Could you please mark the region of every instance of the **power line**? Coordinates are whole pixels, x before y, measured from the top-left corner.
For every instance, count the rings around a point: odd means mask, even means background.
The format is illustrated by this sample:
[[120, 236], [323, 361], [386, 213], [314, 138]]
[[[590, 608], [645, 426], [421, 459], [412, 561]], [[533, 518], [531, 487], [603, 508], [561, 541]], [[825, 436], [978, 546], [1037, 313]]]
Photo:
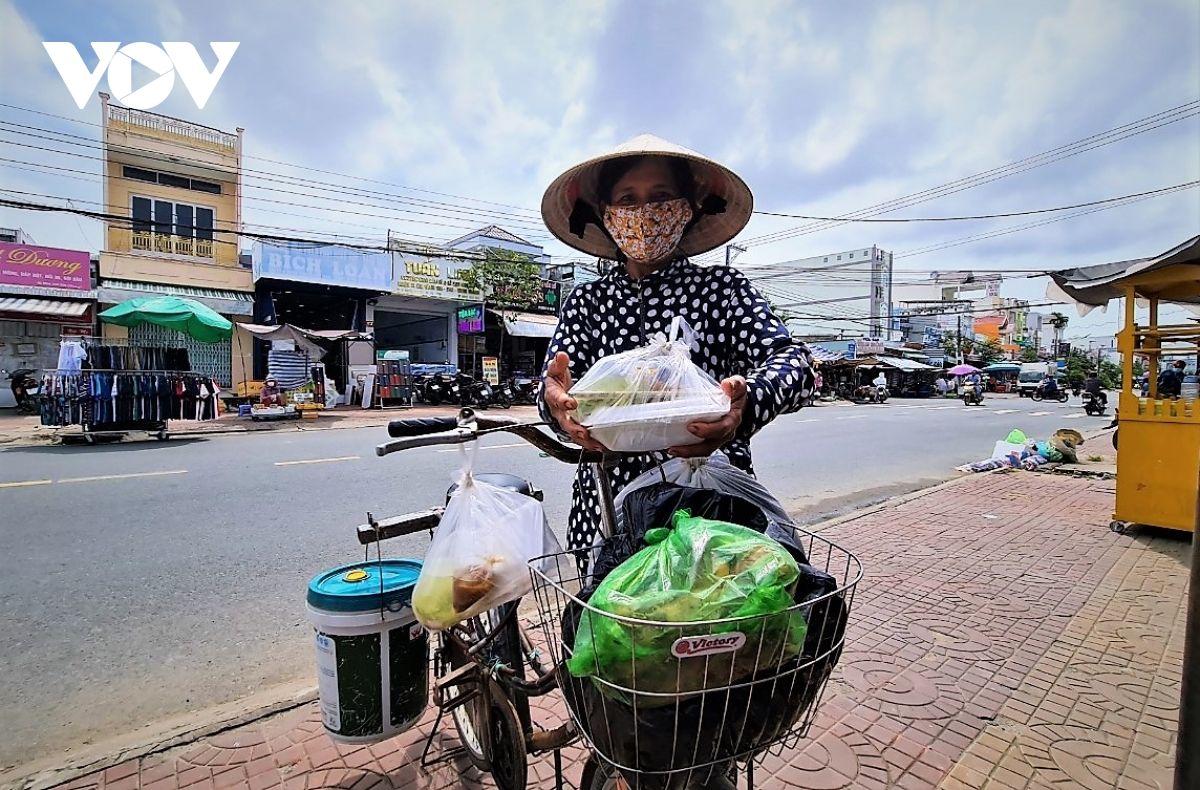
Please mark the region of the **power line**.
[[[390, 246], [341, 242], [334, 243], [327, 240], [213, 228], [213, 233], [246, 237], [258, 240], [322, 247], [337, 246], [352, 250], [408, 253], [423, 256], [476, 261], [480, 259], [480, 254], [437, 247], [430, 245], [407, 245], [394, 243]], [[0, 198], [0, 206], [22, 210], [56, 213], [74, 214], [110, 223], [122, 228], [133, 228], [134, 220], [125, 215], [32, 203], [4, 198]], [[213, 238], [213, 243], [237, 245], [238, 241], [230, 241]]]
[[[265, 162], [348, 179], [394, 187], [406, 190], [470, 201], [477, 203], [515, 209], [537, 215], [536, 211], [523, 207], [426, 189], [317, 168], [311, 166], [247, 154], [243, 154], [243, 159]], [[0, 103], [1, 107], [66, 121], [77, 124], [103, 129], [103, 124], [83, 120], [6, 103]], [[179, 143], [195, 150], [208, 150], [186, 143]]]
[[[479, 219], [468, 225], [461, 224], [462, 218], [412, 209], [400, 209], [380, 204], [348, 199], [344, 196], [332, 195], [324, 195], [317, 193], [284, 189], [277, 187], [261, 186], [250, 184], [243, 187], [269, 192], [297, 196], [391, 211], [398, 215], [410, 214], [438, 219], [460, 220], [460, 223], [438, 222], [427, 219], [411, 219], [401, 216], [393, 216], [387, 217], [396, 221], [469, 230], [477, 228], [480, 221], [487, 222], [493, 218]], [[8, 140], [0, 139], [1, 144], [59, 154], [97, 162], [107, 162], [106, 157], [91, 155]], [[361, 213], [281, 200], [276, 202], [286, 205], [314, 208], [342, 213]], [[131, 179], [121, 176], [111, 177], [142, 183], [146, 183], [136, 179]], [[26, 164], [40, 164], [7, 159], [5, 160]], [[86, 171], [74, 171], [64, 168], [68, 171], [86, 173]]]
[[1194, 100], [1137, 120], [1001, 166], [934, 187], [840, 215], [828, 221], [818, 220], [804, 225], [751, 238], [741, 242], [748, 247], [780, 241], [835, 226], [852, 219], [879, 215], [979, 186], [1077, 155], [1084, 152], [1115, 143], [1200, 114], [1200, 100]]
[[[1006, 218], [1052, 213], [1117, 202], [1139, 197], [1148, 197], [1186, 187], [1197, 185], [1200, 181], [1191, 181], [1147, 191], [1071, 205], [1040, 209], [991, 214], [959, 216], [904, 218], [864, 218], [845, 220], [847, 222], [866, 223], [948, 222]], [[843, 221], [836, 218], [761, 211], [756, 211], [752, 213], [771, 216], [824, 221]]]

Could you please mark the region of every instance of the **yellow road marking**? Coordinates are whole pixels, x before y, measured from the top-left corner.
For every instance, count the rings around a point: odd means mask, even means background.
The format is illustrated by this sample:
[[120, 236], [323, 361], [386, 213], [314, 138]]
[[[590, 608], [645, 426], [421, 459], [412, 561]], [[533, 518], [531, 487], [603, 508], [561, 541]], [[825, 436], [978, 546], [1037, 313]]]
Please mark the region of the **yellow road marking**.
[[72, 478], [59, 479], [57, 483], [74, 483], [138, 478], [185, 474], [188, 470], [170, 470], [168, 471], [161, 471], [107, 475], [91, 476]]
[[6, 482], [0, 483], [0, 488], [11, 488], [35, 486], [51, 484], [53, 480], [30, 480], [28, 481], [24, 481]]
[[353, 455], [355, 456], [347, 456], [315, 459], [297, 460], [293, 461], [275, 462], [274, 466], [285, 466], [347, 461], [360, 460], [361, 456]]

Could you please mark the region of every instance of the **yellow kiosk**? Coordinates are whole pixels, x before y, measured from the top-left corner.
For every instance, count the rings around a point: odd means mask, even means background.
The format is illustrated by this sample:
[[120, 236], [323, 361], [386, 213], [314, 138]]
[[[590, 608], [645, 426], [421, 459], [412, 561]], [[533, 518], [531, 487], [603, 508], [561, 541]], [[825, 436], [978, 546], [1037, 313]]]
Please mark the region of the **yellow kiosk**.
[[[1195, 531], [1200, 484], [1200, 409], [1194, 384], [1185, 384], [1181, 397], [1159, 397], [1158, 380], [1160, 371], [1180, 358], [1194, 368], [1200, 357], [1200, 321], [1167, 326], [1158, 322], [1161, 302], [1200, 306], [1200, 236], [1196, 236], [1157, 257], [1051, 273], [1057, 292], [1085, 305], [1104, 306], [1113, 298], [1124, 298], [1124, 324], [1117, 336], [1117, 347], [1123, 357], [1122, 389], [1119, 404], [1116, 506], [1111, 527], [1121, 533], [1131, 524], [1145, 524], [1187, 531]], [[1140, 382], [1134, 382], [1133, 367], [1135, 356], [1145, 359], [1149, 377], [1149, 397], [1141, 397]], [[1148, 324], [1136, 324], [1135, 307], [1141, 301], [1149, 306]]]

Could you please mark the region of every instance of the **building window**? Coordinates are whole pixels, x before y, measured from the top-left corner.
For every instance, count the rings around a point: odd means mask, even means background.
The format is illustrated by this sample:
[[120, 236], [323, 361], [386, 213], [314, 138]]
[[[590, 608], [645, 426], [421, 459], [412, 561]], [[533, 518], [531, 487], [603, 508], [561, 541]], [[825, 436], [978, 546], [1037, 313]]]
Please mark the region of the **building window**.
[[214, 209], [184, 203], [134, 196], [131, 200], [131, 227], [133, 231], [132, 247], [136, 250], [169, 253], [212, 258], [213, 254], [215, 215]]
[[123, 178], [158, 184], [175, 188], [185, 189], [218, 195], [222, 193], [221, 185], [217, 183], [190, 178], [174, 174], [158, 172], [129, 166], [123, 166]]

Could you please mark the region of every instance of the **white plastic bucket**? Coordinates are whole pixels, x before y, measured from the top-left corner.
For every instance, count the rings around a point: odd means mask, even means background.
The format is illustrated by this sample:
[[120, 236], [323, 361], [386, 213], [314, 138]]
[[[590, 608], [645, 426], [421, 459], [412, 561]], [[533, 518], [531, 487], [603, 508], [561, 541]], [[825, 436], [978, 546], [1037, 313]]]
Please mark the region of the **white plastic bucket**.
[[310, 582], [306, 612], [313, 627], [321, 713], [326, 731], [333, 740], [346, 743], [369, 743], [388, 739], [414, 726], [421, 718], [428, 703], [428, 634], [415, 618], [411, 608], [411, 593], [421, 566], [416, 560], [383, 560], [384, 586], [380, 594], [380, 564], [374, 563], [346, 566], [321, 573]]

